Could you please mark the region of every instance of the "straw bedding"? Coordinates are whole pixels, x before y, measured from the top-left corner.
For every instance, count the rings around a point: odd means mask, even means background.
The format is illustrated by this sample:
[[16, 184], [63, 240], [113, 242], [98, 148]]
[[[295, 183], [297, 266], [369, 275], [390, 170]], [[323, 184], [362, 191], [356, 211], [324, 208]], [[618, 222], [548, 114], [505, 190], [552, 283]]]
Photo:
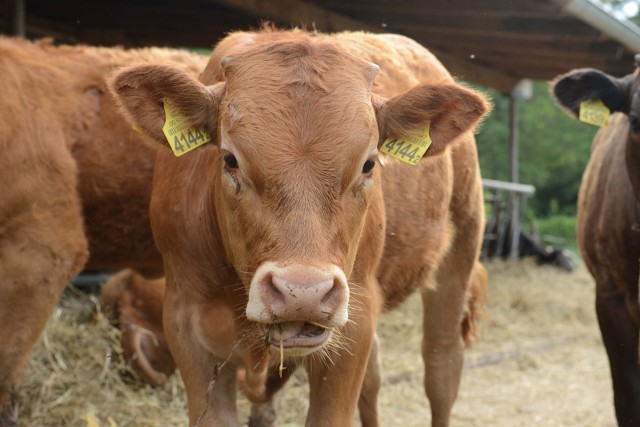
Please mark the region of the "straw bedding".
[[[529, 261], [488, 263], [490, 282], [486, 309], [490, 316], [483, 323], [481, 338], [466, 354], [466, 364], [459, 396], [452, 417], [452, 424], [458, 426], [615, 426], [608, 367], [597, 327], [593, 305], [593, 282], [583, 267], [570, 274], [548, 267], [538, 267]], [[187, 426], [186, 401], [180, 377], [175, 375], [165, 387], [155, 389], [141, 383], [123, 363], [118, 334], [96, 307], [95, 298], [67, 290], [36, 349], [21, 391], [20, 426], [101, 426]], [[422, 384], [423, 369], [420, 353], [421, 327], [422, 322], [420, 297], [415, 295], [397, 311], [384, 316], [379, 327], [385, 379], [380, 398], [380, 408], [383, 425], [408, 427], [429, 425], [429, 411]], [[308, 389], [303, 372], [292, 379], [278, 406], [278, 426], [299, 426], [304, 424]], [[239, 404], [240, 422], [246, 424], [250, 406], [242, 398]]]

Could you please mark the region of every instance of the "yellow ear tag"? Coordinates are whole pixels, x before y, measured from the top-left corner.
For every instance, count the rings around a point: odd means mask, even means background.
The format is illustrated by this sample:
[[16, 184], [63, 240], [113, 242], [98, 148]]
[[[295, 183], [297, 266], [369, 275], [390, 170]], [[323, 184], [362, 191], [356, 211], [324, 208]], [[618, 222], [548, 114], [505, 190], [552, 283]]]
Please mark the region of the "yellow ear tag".
[[409, 164], [416, 165], [426, 152], [432, 143], [432, 141], [429, 135], [429, 122], [425, 129], [417, 135], [410, 136], [403, 138], [388, 138], [382, 145], [380, 151]]
[[610, 111], [606, 105], [605, 106], [601, 100], [589, 100], [580, 102], [579, 121], [596, 126], [606, 126], [610, 115]]
[[166, 121], [163, 127], [163, 132], [173, 151], [176, 156], [180, 156], [198, 147], [211, 140], [210, 135], [203, 129], [191, 129], [185, 124], [186, 120], [174, 107], [168, 99], [163, 99]]

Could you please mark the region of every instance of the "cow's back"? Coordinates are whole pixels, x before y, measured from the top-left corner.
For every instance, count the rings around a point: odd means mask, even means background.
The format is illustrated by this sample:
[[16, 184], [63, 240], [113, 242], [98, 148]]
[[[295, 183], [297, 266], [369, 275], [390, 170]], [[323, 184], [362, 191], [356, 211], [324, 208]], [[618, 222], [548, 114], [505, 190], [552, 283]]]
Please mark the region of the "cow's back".
[[[0, 41], [0, 88], [4, 96], [0, 103], [0, 144], [9, 144], [2, 150], [12, 156], [4, 159], [5, 166], [18, 170], [22, 161], [32, 162], [34, 167], [44, 167], [47, 158], [69, 150], [74, 158], [78, 182], [90, 252], [88, 268], [117, 268], [126, 265], [144, 270], [159, 272], [160, 258], [154, 244], [149, 225], [148, 208], [157, 144], [133, 130], [119, 115], [112, 97], [105, 85], [105, 79], [115, 68], [136, 62], [165, 61], [181, 64], [194, 74], [203, 69], [206, 61], [199, 56], [175, 50], [161, 49], [122, 50], [117, 48], [73, 47], [55, 47], [46, 41], [35, 43], [4, 37]], [[29, 184], [25, 191], [38, 191], [38, 182]]]

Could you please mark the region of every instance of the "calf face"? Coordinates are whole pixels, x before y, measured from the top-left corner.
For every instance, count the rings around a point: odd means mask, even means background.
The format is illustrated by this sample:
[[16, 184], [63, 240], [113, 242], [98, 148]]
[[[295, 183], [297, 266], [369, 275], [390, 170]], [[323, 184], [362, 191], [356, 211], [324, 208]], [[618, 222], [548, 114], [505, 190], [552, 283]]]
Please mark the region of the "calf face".
[[[388, 138], [415, 134], [429, 126], [432, 144], [426, 156], [439, 153], [478, 122], [487, 110], [486, 101], [475, 93], [450, 82], [440, 85], [424, 84], [389, 100], [381, 99], [370, 92], [378, 67], [348, 54], [327, 43], [302, 41], [265, 44], [224, 59], [225, 81], [207, 87], [180, 70], [166, 65], [143, 65], [120, 70], [110, 84], [128, 118], [160, 142], [167, 144], [161, 129], [164, 123], [163, 99], [169, 99], [192, 127], [206, 129], [215, 140], [185, 156], [198, 156], [201, 151], [218, 150], [217, 163], [201, 173], [210, 175], [215, 202], [211, 219], [220, 232], [224, 254], [236, 270], [247, 294], [246, 317], [268, 333], [272, 345], [284, 347], [288, 355], [305, 355], [327, 344], [334, 328], [344, 326], [348, 319], [351, 282], [372, 281], [378, 259], [365, 259], [381, 252], [381, 242], [361, 241], [366, 227], [384, 227], [381, 217], [375, 223], [369, 213], [374, 205], [382, 211], [380, 160], [379, 147]], [[371, 250], [361, 250], [368, 245], [380, 246]]]
[[[638, 71], [620, 78], [615, 77], [596, 69], [586, 68], [571, 71], [555, 78], [551, 86], [552, 95], [557, 104], [574, 117], [578, 117], [581, 102], [589, 100], [600, 100], [613, 112], [621, 112], [628, 115], [632, 131], [636, 133], [640, 132], [640, 80], [638, 76]], [[635, 57], [636, 67], [640, 66], [640, 54]]]
[[581, 102], [589, 100], [601, 100], [611, 112], [620, 112], [627, 115], [629, 124], [627, 159], [627, 171], [633, 186], [636, 199], [640, 201], [640, 72], [638, 68], [640, 64], [640, 53], [635, 58], [636, 68], [635, 72], [620, 78], [609, 75], [599, 70], [590, 68], [573, 70], [554, 79], [551, 90], [554, 98], [558, 105], [574, 117], [578, 117]]

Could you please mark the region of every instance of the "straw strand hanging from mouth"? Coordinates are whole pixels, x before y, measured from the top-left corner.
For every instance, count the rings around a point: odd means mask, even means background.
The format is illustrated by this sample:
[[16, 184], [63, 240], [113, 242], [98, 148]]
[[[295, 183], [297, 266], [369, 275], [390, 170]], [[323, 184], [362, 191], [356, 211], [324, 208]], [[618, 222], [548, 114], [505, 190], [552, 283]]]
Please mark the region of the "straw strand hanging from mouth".
[[334, 330], [334, 328], [330, 326], [328, 326], [318, 323], [311, 321], [307, 321], [307, 323], [308, 323], [321, 328], [324, 329], [330, 330]]
[[283, 349], [283, 340], [280, 340], [280, 359], [279, 372], [279, 376], [281, 379], [283, 375], [283, 371], [285, 368], [283, 365], [284, 352]]

